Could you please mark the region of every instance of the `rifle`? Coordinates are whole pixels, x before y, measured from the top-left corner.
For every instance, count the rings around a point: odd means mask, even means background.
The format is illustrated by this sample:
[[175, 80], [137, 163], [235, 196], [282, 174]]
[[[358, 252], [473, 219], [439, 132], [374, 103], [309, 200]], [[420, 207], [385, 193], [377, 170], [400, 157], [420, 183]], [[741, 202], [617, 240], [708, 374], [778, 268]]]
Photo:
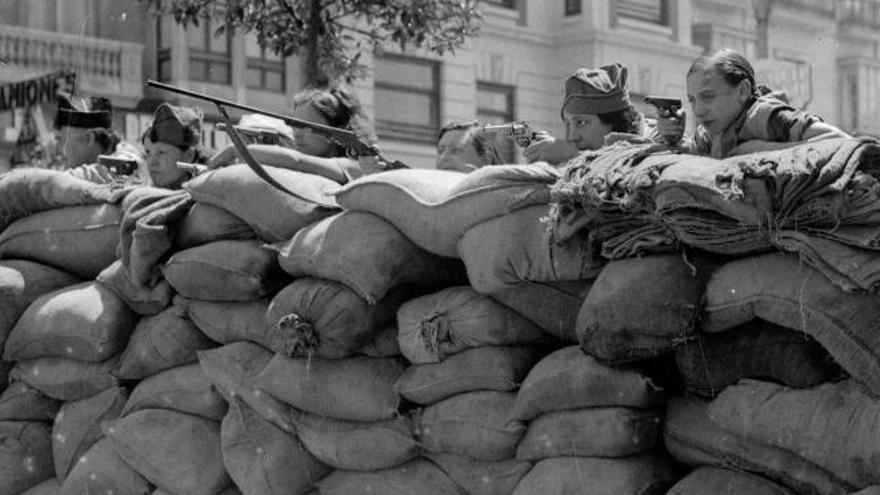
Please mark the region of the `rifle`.
[[274, 180], [262, 166], [251, 156], [225, 110], [226, 106], [279, 119], [292, 127], [305, 127], [323, 136], [332, 142], [345, 148], [347, 155], [352, 158], [360, 156], [376, 156], [386, 164], [385, 170], [411, 168], [399, 161], [390, 161], [384, 158], [374, 144], [370, 143], [353, 131], [333, 127], [288, 116], [185, 89], [152, 80], [148, 80], [146, 85], [167, 91], [210, 102], [215, 104], [224, 121], [226, 131], [238, 152], [255, 173], [275, 187], [292, 195], [296, 195]]
[[503, 124], [491, 125], [483, 125], [482, 130], [489, 133], [501, 133], [511, 139], [520, 147], [524, 148], [530, 145], [537, 135], [528, 125], [526, 121], [517, 121]]

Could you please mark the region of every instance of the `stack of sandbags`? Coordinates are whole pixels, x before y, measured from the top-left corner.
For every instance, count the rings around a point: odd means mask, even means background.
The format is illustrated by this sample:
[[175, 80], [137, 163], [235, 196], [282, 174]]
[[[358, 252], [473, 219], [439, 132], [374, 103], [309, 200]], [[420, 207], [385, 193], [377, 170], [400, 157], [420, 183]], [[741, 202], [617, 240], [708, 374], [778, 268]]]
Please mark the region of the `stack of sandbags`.
[[602, 493], [629, 494], [661, 493], [679, 478], [677, 468], [662, 446], [661, 438], [663, 405], [666, 401], [666, 392], [636, 368], [607, 366], [585, 353], [577, 346], [567, 346], [545, 357], [529, 373], [517, 394], [508, 418], [527, 424], [527, 429], [516, 450], [517, 460], [532, 462], [534, 466], [518, 484], [513, 494], [534, 494]]

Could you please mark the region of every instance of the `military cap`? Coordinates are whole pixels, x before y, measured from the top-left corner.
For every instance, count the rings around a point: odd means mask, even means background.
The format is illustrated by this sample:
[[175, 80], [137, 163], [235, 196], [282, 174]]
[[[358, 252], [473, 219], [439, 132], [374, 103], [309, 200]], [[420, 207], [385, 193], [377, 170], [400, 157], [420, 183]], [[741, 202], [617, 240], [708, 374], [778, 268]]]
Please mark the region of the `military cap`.
[[627, 81], [628, 68], [618, 62], [596, 68], [580, 68], [567, 78], [564, 85], [564, 98], [561, 113], [567, 111], [573, 114], [601, 114], [613, 112], [628, 108], [630, 104]]

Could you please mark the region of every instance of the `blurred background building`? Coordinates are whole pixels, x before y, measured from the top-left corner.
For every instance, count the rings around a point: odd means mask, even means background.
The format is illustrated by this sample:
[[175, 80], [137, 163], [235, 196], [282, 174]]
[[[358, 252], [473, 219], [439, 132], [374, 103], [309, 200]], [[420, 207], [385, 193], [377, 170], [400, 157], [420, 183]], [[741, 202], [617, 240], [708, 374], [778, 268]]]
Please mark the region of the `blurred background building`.
[[[563, 135], [559, 111], [563, 79], [579, 67], [598, 66], [618, 59], [630, 66], [630, 84], [636, 105], [651, 116], [654, 111], [640, 100], [649, 93], [685, 97], [685, 73], [695, 56], [723, 47], [738, 49], [753, 61], [760, 81], [787, 92], [795, 106], [815, 112], [847, 132], [880, 136], [880, 0], [482, 0], [483, 33], [453, 54], [441, 57], [421, 51], [401, 53], [392, 48], [369, 62], [372, 74], [354, 84], [376, 126], [385, 155], [419, 167], [433, 167], [437, 130], [448, 120], [477, 118], [491, 123], [525, 119], [532, 127]], [[280, 58], [261, 49], [250, 35], [214, 36], [210, 23], [184, 30], [169, 18], [154, 18], [135, 0], [0, 0], [0, 171], [16, 159], [14, 149], [34, 145], [49, 134], [55, 103], [39, 91], [39, 84], [10, 84], [38, 80], [62, 70], [74, 72], [79, 93], [108, 96], [116, 106], [115, 126], [136, 143], [154, 108], [163, 100], [194, 103], [143, 85], [148, 78], [275, 111], [289, 110], [292, 95], [302, 87], [298, 60]], [[215, 148], [226, 144], [226, 136], [206, 125], [206, 141]], [[519, 160], [518, 151], [509, 144], [504, 152], [510, 161]], [[215, 109], [204, 106], [208, 122], [217, 120]]]

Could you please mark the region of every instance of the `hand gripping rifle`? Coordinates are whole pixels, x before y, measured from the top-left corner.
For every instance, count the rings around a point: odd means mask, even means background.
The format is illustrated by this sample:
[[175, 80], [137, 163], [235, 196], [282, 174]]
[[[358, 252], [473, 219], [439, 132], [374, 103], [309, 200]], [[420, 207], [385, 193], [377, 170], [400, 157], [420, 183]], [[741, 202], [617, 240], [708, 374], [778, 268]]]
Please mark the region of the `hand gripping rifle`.
[[333, 127], [288, 116], [245, 105], [148, 79], [147, 85], [193, 98], [210, 102], [215, 104], [224, 122], [226, 131], [236, 150], [246, 163], [257, 175], [276, 188], [292, 195], [298, 196], [276, 181], [250, 153], [227, 113], [225, 107], [230, 107], [279, 119], [292, 127], [305, 127], [323, 136], [332, 142], [343, 147], [349, 157], [354, 158], [361, 156], [376, 156], [386, 164], [385, 170], [411, 168], [399, 161], [389, 161], [383, 158], [375, 144], [370, 143], [353, 131]]

